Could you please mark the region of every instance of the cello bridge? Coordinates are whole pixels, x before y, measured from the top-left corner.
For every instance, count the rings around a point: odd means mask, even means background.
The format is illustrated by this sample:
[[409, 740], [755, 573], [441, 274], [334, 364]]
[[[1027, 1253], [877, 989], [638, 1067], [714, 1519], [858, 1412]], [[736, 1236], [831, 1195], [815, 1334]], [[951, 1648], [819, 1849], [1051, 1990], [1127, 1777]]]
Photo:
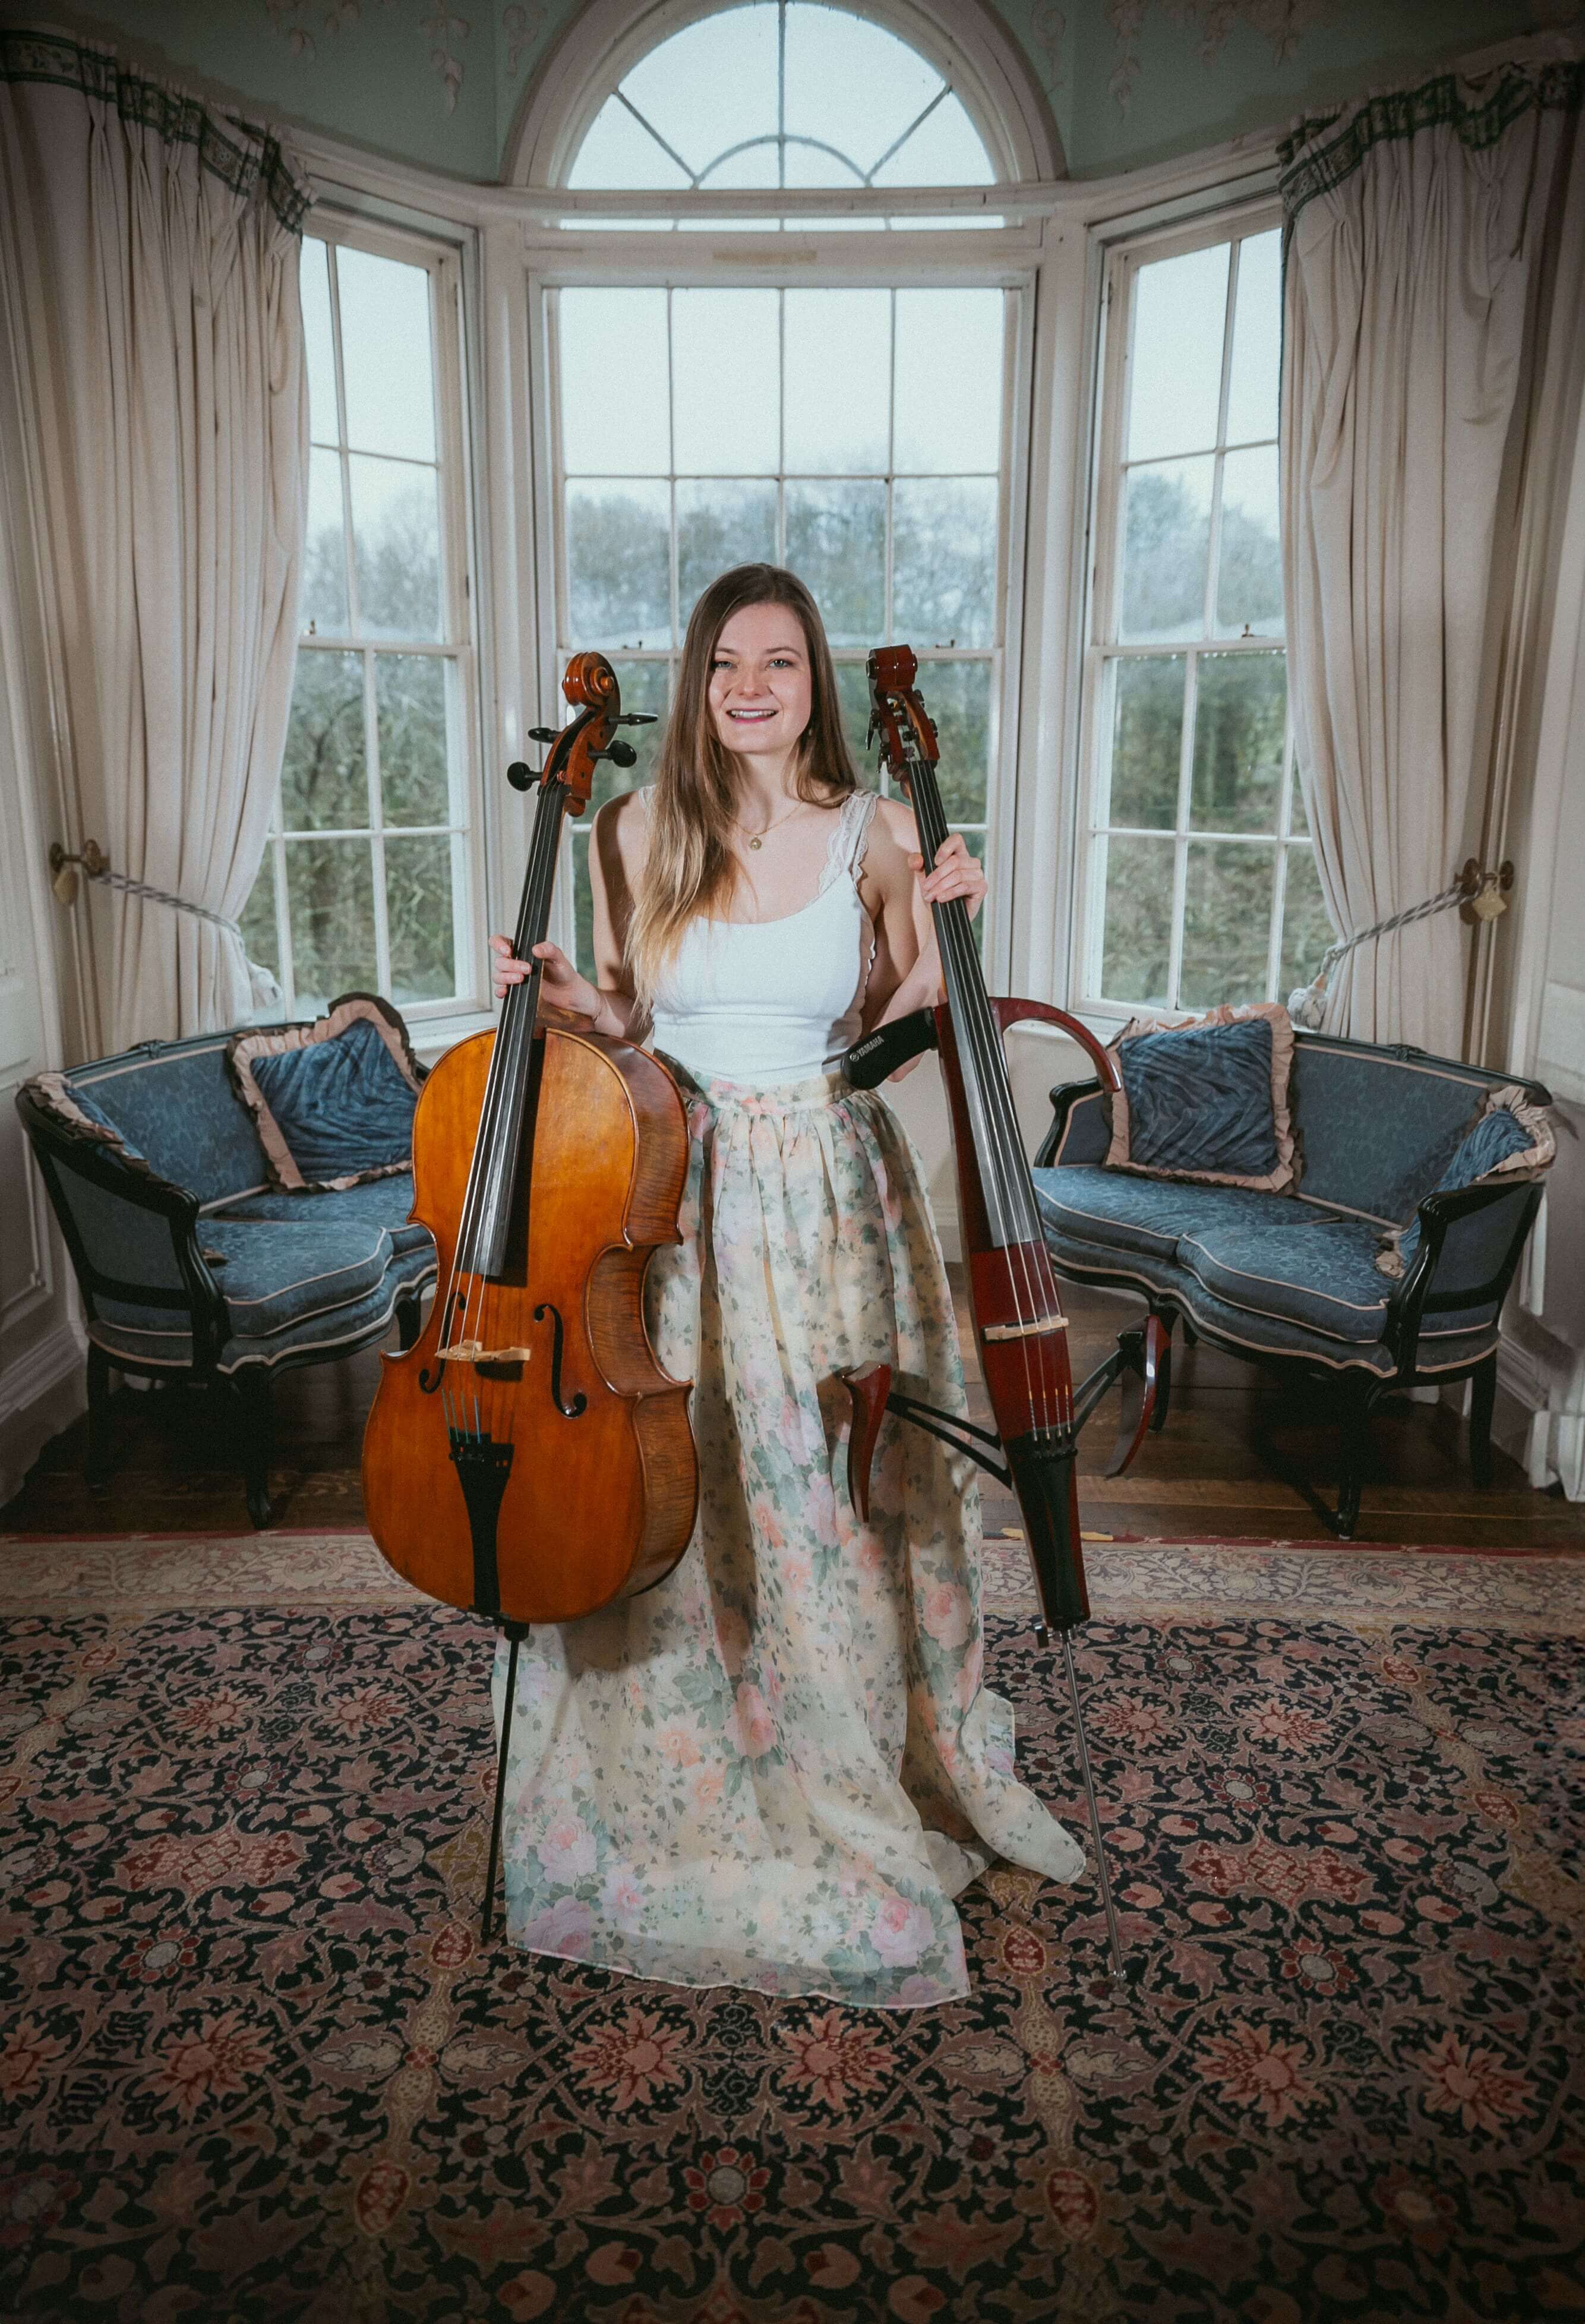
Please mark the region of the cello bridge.
[[478, 1341], [460, 1341], [443, 1347], [438, 1351], [439, 1360], [475, 1365], [521, 1363], [530, 1360], [533, 1351], [526, 1346], [511, 1346], [502, 1348], [487, 1348]]
[[1010, 1341], [1033, 1337], [1066, 1330], [1068, 1325], [1066, 1317], [1061, 1315], [1010, 1324], [988, 1325], [982, 1336], [988, 1341]]

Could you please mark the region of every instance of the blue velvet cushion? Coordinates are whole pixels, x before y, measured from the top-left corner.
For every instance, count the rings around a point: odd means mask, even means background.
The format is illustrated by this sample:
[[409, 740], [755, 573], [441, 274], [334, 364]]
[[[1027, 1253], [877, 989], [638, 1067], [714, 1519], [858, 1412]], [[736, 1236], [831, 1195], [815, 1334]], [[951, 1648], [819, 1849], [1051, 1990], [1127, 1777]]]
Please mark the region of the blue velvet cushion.
[[[1495, 1172], [1512, 1157], [1529, 1153], [1535, 1147], [1535, 1133], [1506, 1107], [1488, 1111], [1462, 1140], [1431, 1192], [1439, 1193], [1456, 1191], [1470, 1185]], [[1417, 1215], [1396, 1240], [1397, 1256], [1405, 1273], [1413, 1263], [1420, 1244], [1420, 1222]]]
[[[433, 1241], [428, 1228], [409, 1219], [413, 1199], [413, 1181], [410, 1171], [357, 1184], [314, 1208], [315, 1217], [322, 1207], [327, 1218], [382, 1227], [389, 1234], [393, 1250], [400, 1255], [414, 1250], [433, 1251]], [[302, 1194], [275, 1192], [245, 1196], [207, 1214], [229, 1222], [299, 1222], [305, 1215]]]
[[313, 1026], [297, 1026], [234, 1037], [228, 1054], [239, 1091], [256, 1114], [259, 1134], [276, 1187], [284, 1191], [346, 1189], [364, 1180], [406, 1171], [410, 1165], [412, 1120], [419, 1078], [400, 1016], [376, 995], [345, 995]]
[[[307, 1351], [355, 1344], [387, 1323], [399, 1292], [420, 1285], [435, 1273], [434, 1248], [396, 1255], [387, 1231], [374, 1224], [348, 1222], [335, 1204], [299, 1209], [291, 1222], [237, 1222], [206, 1216], [199, 1223], [198, 1241], [226, 1305], [232, 1331], [218, 1361], [222, 1373], [250, 1364], [273, 1365]], [[181, 1367], [192, 1361], [192, 1345], [188, 1316], [183, 1312], [100, 1298], [91, 1336], [109, 1351], [147, 1365]]]
[[1272, 1003], [1217, 1010], [1203, 1019], [1180, 1025], [1126, 1029], [1116, 1047], [1124, 1092], [1113, 1100], [1113, 1142], [1107, 1159], [1111, 1167], [1278, 1192], [1292, 1182], [1294, 1151], [1286, 1102], [1294, 1038], [1286, 1012]]
[[1290, 1197], [1175, 1181], [1156, 1181], [1092, 1165], [1070, 1165], [1032, 1171], [1039, 1212], [1046, 1227], [1112, 1249], [1174, 1257], [1181, 1236], [1219, 1224], [1269, 1215], [1280, 1221], [1287, 1232], [1298, 1232], [1327, 1215], [1294, 1202]]

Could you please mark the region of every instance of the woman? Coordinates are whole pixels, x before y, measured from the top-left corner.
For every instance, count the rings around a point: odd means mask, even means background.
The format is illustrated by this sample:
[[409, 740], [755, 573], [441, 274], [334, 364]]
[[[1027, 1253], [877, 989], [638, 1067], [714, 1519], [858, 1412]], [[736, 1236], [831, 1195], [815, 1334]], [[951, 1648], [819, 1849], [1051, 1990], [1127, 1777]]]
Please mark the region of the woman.
[[[596, 984], [547, 943], [543, 997], [613, 1037], [651, 1037], [677, 1075], [689, 1108], [691, 1158], [679, 1248], [657, 1253], [649, 1274], [650, 1329], [661, 1362], [691, 1379], [701, 1489], [695, 1540], [666, 1583], [574, 1625], [535, 1630], [521, 1655], [503, 1831], [509, 1933], [525, 1947], [680, 1984], [729, 1985], [895, 2008], [945, 2002], [968, 1990], [955, 1897], [996, 1853], [1068, 1882], [1083, 1869], [1083, 1850], [1013, 1775], [1011, 1711], [981, 1685], [978, 1503], [967, 1464], [922, 1433], [889, 1428], [878, 1451], [870, 1524], [859, 1525], [845, 1492], [843, 1369], [883, 1359], [911, 1391], [959, 1413], [966, 1405], [949, 1291], [913, 1151], [881, 1099], [849, 1089], [833, 1068], [862, 1030], [940, 997], [930, 902], [985, 893], [981, 868], [955, 836], [926, 879], [907, 808], [857, 788], [818, 609], [796, 576], [760, 564], [728, 571], [703, 595], [691, 619], [655, 785], [602, 808], [591, 844]], [[497, 936], [496, 992], [529, 972]]]

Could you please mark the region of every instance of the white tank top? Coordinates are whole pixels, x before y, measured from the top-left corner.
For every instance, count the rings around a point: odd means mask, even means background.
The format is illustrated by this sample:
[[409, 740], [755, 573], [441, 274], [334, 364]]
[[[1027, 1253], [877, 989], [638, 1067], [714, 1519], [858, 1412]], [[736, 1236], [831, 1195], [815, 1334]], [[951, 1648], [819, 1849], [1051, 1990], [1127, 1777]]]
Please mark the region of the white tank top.
[[875, 934], [858, 891], [858, 879], [878, 798], [873, 793], [857, 789], [845, 798], [834, 818], [827, 860], [816, 896], [802, 909], [769, 921], [747, 923], [700, 918], [690, 924], [654, 998], [652, 1044], [697, 1079], [719, 1079], [762, 1089], [816, 1076], [831, 1069], [859, 1035], [864, 993], [875, 952]]

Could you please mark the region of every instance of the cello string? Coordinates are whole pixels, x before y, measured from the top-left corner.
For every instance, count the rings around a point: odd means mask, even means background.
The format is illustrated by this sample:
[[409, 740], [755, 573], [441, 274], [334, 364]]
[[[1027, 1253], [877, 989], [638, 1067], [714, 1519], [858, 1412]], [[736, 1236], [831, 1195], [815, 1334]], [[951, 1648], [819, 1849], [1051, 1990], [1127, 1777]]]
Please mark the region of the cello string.
[[[935, 911], [950, 1000], [955, 997], [954, 1025], [961, 1019], [967, 1050], [959, 1065], [974, 1084], [991, 1183], [989, 1191], [999, 1214], [998, 1228], [1001, 1237], [1011, 1239], [1008, 1278], [1020, 1322], [1037, 1322], [1022, 1222], [1018, 1217], [1007, 1152], [1005, 1063], [992, 1019], [966, 906], [954, 899]], [[911, 722], [908, 728], [909, 789], [932, 868], [948, 833], [933, 764], [919, 752]], [[1018, 1342], [1028, 1406], [1033, 1417], [1037, 1409], [1036, 1373], [1045, 1374], [1038, 1351], [1032, 1351], [1028, 1333]], [[1049, 1400], [1042, 1394], [1038, 1405], [1048, 1426]]]
[[[475, 1234], [489, 1192], [497, 1203], [502, 1198], [495, 1181], [503, 1166], [500, 1138], [514, 1101], [521, 1106], [526, 1083], [525, 1060], [530, 1056], [539, 978], [534, 974], [511, 988], [505, 999], [475, 1148], [481, 1166], [468, 1231]], [[517, 941], [528, 939], [530, 948], [546, 906], [554, 856], [560, 828], [559, 783], [545, 784], [532, 836]], [[471, 1276], [475, 1291], [468, 1336], [488, 1347], [493, 1317], [502, 1304], [495, 1284], [475, 1269]], [[475, 1385], [483, 1379], [482, 1418], [493, 1436], [503, 1417], [500, 1393], [491, 1394], [495, 1384], [473, 1367]]]
[[[965, 1031], [972, 1044], [971, 1062], [980, 1072], [990, 1157], [998, 1178], [997, 1194], [1006, 1212], [1002, 1231], [1010, 1236], [1009, 1277], [1021, 1321], [1038, 1322], [1061, 1313], [1037, 1217], [1032, 1207], [1032, 1189], [1013, 1111], [1000, 1036], [989, 1001], [965, 905], [942, 907], [947, 954], [955, 958], [965, 1010]], [[1031, 1415], [1037, 1425], [1048, 1430], [1053, 1426], [1052, 1374], [1058, 1368], [1044, 1340], [1032, 1351], [1026, 1336], [1021, 1350]], [[930, 831], [933, 855], [945, 843], [947, 826], [935, 783], [924, 821]]]

